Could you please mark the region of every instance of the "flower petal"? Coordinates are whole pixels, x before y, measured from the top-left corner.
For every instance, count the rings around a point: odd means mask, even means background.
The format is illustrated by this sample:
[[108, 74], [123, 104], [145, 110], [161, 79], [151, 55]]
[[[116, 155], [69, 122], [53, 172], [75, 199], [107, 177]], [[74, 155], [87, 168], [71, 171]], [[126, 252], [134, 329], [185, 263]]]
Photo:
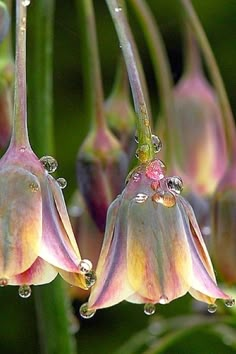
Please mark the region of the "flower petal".
[[36, 259], [38, 255], [40, 246], [42, 231], [42, 201], [39, 182], [36, 176], [22, 168], [13, 166], [1, 169], [0, 176], [0, 183], [1, 187], [0, 192], [0, 277], [7, 278], [24, 271], [29, 268]]
[[41, 183], [43, 199], [43, 222], [42, 239], [42, 243], [39, 256], [51, 264], [66, 271], [71, 272], [78, 272], [78, 265], [81, 259], [78, 250], [77, 245], [74, 249], [74, 242], [72, 246], [71, 240], [72, 236], [69, 232], [69, 236], [65, 228], [60, 215], [56, 207], [53, 193], [47, 180]]
[[11, 285], [21, 285], [25, 284], [30, 285], [39, 285], [49, 283], [54, 280], [58, 273], [55, 268], [45, 261], [42, 258], [38, 257], [31, 267], [24, 272], [13, 277], [9, 280], [8, 284]]
[[191, 266], [191, 259], [184, 226], [181, 213], [177, 205], [171, 208], [167, 208], [160, 204], [157, 204], [149, 199], [145, 202], [140, 204], [132, 201], [129, 207], [128, 216], [129, 220], [128, 235], [128, 247], [127, 251], [128, 265], [128, 275], [131, 285], [139, 295], [153, 302], [159, 302], [160, 298], [164, 296], [170, 301], [185, 294], [190, 287], [192, 275]]
[[102, 248], [96, 271], [97, 278], [97, 282], [91, 290], [91, 294], [88, 303], [88, 307], [94, 309], [108, 307], [116, 304], [124, 300], [133, 293], [133, 291], [129, 284], [127, 277], [126, 241], [127, 233], [127, 201], [122, 201], [120, 205], [120, 198], [117, 198], [111, 205], [108, 210], [106, 231]]

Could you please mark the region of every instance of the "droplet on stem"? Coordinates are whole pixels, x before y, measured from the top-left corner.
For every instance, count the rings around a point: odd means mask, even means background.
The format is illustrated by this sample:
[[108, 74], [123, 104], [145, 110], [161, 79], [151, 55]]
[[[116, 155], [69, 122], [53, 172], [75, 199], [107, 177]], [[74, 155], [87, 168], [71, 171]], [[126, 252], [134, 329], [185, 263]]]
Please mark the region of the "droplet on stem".
[[30, 297], [31, 293], [31, 289], [29, 285], [22, 285], [21, 287], [20, 285], [18, 292], [20, 297], [25, 298], [26, 298]]
[[154, 314], [156, 310], [156, 308], [154, 304], [150, 303], [146, 303], [144, 306], [144, 313], [149, 316]]
[[88, 272], [84, 275], [87, 288], [89, 289], [90, 288], [95, 284], [97, 279], [96, 274], [94, 270], [92, 270]]
[[159, 137], [155, 135], [152, 135], [152, 142], [154, 146], [154, 152], [157, 153], [161, 151], [162, 147], [162, 143]]
[[22, 0], [22, 6], [26, 7], [30, 5], [30, 0]]
[[56, 160], [56, 159], [51, 156], [43, 156], [40, 160], [40, 161], [44, 167], [48, 172], [49, 173], [54, 173], [56, 170], [58, 166], [58, 164]]
[[88, 303], [83, 303], [85, 304], [82, 304], [79, 311], [82, 318], [86, 319], [90, 319], [91, 318], [95, 315], [96, 311], [97, 310], [92, 310], [88, 308]]
[[116, 7], [115, 9], [115, 13], [116, 11], [117, 13], [122, 11], [122, 8], [120, 7]]
[[173, 177], [168, 178], [167, 185], [170, 190], [178, 194], [180, 194], [183, 188], [183, 182], [181, 178], [177, 176], [173, 176]]

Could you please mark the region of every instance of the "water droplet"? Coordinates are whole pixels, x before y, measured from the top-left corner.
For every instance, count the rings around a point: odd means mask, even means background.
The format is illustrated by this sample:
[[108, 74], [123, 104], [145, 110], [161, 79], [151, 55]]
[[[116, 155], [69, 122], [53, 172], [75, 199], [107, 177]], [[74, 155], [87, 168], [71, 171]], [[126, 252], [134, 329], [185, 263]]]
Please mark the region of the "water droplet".
[[209, 304], [208, 307], [208, 312], [211, 313], [215, 313], [217, 309], [217, 305], [215, 304]]
[[151, 303], [146, 303], [144, 306], [144, 313], [147, 315], [153, 315], [155, 313], [156, 309], [155, 305]]
[[137, 149], [135, 154], [136, 158], [137, 158], [142, 161], [144, 162], [147, 158], [147, 155], [149, 151], [149, 146], [146, 144], [141, 145], [138, 149]]
[[19, 149], [20, 151], [21, 152], [25, 152], [26, 148], [27, 147], [23, 146]]
[[160, 152], [162, 148], [162, 143], [159, 137], [155, 135], [152, 135], [152, 141], [154, 146], [154, 150], [156, 154], [157, 153]]
[[30, 0], [22, 0], [22, 6], [26, 7], [30, 5]]
[[91, 261], [87, 259], [82, 259], [84, 260], [81, 260], [78, 267], [79, 267], [79, 271], [81, 274], [85, 274], [89, 272], [90, 270], [91, 272], [92, 267], [92, 263]]
[[141, 174], [137, 172], [132, 175], [132, 179], [136, 182], [138, 182], [140, 180], [141, 176]]
[[225, 306], [227, 307], [231, 307], [235, 306], [235, 299], [228, 299], [226, 300], [225, 301]]
[[154, 202], [162, 204], [164, 206], [169, 208], [174, 206], [176, 203], [176, 199], [173, 193], [166, 191], [162, 191], [155, 193], [152, 197], [152, 199]]
[[134, 138], [136, 143], [139, 143], [139, 140], [137, 135], [136, 134]]
[[93, 270], [89, 271], [89, 272], [85, 274], [85, 280], [87, 288], [91, 288], [96, 282], [97, 279], [96, 274], [94, 270]]
[[161, 297], [160, 295], [159, 303], [163, 305], [167, 304], [168, 302], [169, 304], [169, 300], [167, 296], [163, 295]]
[[173, 177], [168, 178], [167, 184], [169, 189], [174, 192], [178, 194], [180, 194], [183, 188], [183, 182], [181, 178], [177, 176], [173, 176]]
[[36, 192], [39, 191], [39, 185], [37, 183], [33, 182], [29, 184], [29, 187], [32, 192]]
[[8, 285], [8, 280], [5, 278], [1, 278], [0, 281], [0, 287], [4, 287]]
[[87, 303], [83, 303], [85, 304], [82, 304], [79, 311], [82, 318], [86, 319], [90, 319], [91, 318], [95, 315], [96, 311], [97, 310], [92, 310], [88, 308], [88, 304]]
[[138, 203], [143, 203], [148, 199], [148, 195], [143, 193], [138, 193], [134, 198], [135, 202]]
[[21, 287], [20, 285], [18, 292], [20, 297], [25, 298], [26, 298], [30, 297], [31, 293], [31, 289], [29, 285], [22, 285]]
[[120, 7], [116, 7], [115, 9], [115, 13], [116, 11], [117, 13], [122, 11], [122, 8]]
[[58, 166], [58, 164], [54, 157], [48, 156], [43, 156], [40, 160], [40, 161], [44, 167], [48, 172], [49, 173], [51, 173], [55, 172]]
[[122, 49], [122, 45], [120, 43], [119, 48]]
[[67, 183], [66, 179], [61, 177], [62, 178], [58, 178], [57, 181], [58, 184], [61, 189], [62, 189], [66, 188], [67, 184]]

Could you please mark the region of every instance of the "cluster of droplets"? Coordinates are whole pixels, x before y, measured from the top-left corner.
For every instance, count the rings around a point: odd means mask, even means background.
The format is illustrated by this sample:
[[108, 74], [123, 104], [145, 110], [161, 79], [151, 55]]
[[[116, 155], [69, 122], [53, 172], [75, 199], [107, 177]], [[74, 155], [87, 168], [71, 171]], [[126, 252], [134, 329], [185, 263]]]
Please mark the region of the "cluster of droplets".
[[[58, 164], [55, 158], [51, 156], [43, 156], [40, 160], [41, 163], [47, 172], [51, 174], [55, 172], [57, 170]], [[66, 188], [67, 184], [67, 182], [65, 178], [61, 177], [56, 180], [58, 185], [62, 189]]]
[[[155, 155], [156, 154], [160, 152], [162, 148], [162, 143], [159, 137], [153, 134], [152, 137], [152, 142], [154, 150]], [[142, 159], [142, 155], [148, 153], [149, 149], [149, 145], [147, 144], [142, 144], [136, 151], [136, 155], [135, 153], [136, 158], [141, 159]], [[136, 135], [135, 137], [135, 142], [138, 143], [139, 143], [138, 137]]]
[[[231, 298], [226, 300], [225, 301], [224, 303], [226, 307], [231, 308], [234, 306], [235, 306], [235, 299]], [[217, 310], [217, 306], [214, 302], [214, 304], [209, 304], [208, 307], [208, 312], [212, 314], [216, 312]]]

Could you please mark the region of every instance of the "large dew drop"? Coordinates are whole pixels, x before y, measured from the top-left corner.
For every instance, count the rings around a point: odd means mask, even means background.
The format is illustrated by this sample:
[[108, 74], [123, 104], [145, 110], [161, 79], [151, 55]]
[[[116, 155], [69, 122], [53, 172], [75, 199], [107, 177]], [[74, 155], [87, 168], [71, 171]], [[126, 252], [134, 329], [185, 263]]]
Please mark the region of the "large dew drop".
[[150, 303], [146, 303], [144, 306], [144, 313], [149, 316], [154, 314], [156, 310], [156, 308], [154, 304]]
[[208, 312], [211, 313], [215, 313], [217, 309], [217, 305], [215, 304], [209, 304], [208, 307]]
[[48, 172], [49, 173], [54, 173], [56, 170], [58, 166], [58, 164], [56, 160], [56, 159], [51, 156], [43, 156], [40, 160], [40, 161], [44, 167]]
[[84, 274], [85, 278], [86, 285], [88, 289], [92, 287], [96, 282], [97, 279], [96, 274], [94, 270], [92, 270], [88, 272], [85, 275]]
[[79, 271], [81, 274], [85, 274], [89, 272], [90, 270], [91, 272], [92, 267], [92, 263], [91, 261], [87, 259], [84, 259], [80, 261], [79, 266]]
[[138, 193], [134, 198], [134, 200], [135, 202], [140, 204], [145, 202], [148, 198], [148, 195], [147, 195], [143, 193]]
[[152, 196], [152, 200], [156, 203], [159, 203], [168, 208], [169, 208], [173, 207], [176, 203], [176, 199], [172, 192], [164, 191], [159, 191], [161, 192], [157, 192]]
[[97, 310], [91, 310], [88, 308], [88, 304], [87, 303], [83, 303], [85, 304], [82, 304], [79, 311], [82, 318], [86, 319], [90, 319], [91, 318], [95, 315], [96, 311]]
[[168, 178], [168, 180], [167, 184], [169, 189], [174, 192], [178, 194], [180, 194], [183, 188], [183, 182], [181, 178], [177, 176], [173, 176], [173, 177]]
[[30, 297], [31, 293], [31, 289], [29, 285], [22, 285], [21, 287], [20, 285], [18, 292], [20, 297], [25, 298], [26, 298]]
[[226, 300], [225, 301], [225, 306], [227, 307], [231, 307], [235, 306], [235, 299], [228, 299]]
[[67, 184], [67, 182], [65, 178], [60, 177], [60, 178], [57, 179], [57, 182], [60, 188], [62, 189], [66, 188]]

